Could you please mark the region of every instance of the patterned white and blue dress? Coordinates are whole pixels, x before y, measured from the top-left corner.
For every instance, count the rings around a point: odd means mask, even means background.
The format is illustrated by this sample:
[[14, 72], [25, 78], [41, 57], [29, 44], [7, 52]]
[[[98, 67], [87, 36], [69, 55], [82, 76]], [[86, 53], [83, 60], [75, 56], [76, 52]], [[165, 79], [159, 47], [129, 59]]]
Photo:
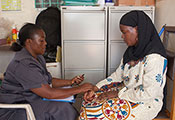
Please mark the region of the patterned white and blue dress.
[[127, 63], [123, 66], [123, 60], [121, 60], [121, 63], [117, 70], [107, 78], [97, 83], [97, 87], [101, 89], [96, 93], [95, 97], [99, 96], [99, 95], [105, 91], [116, 90], [118, 91], [118, 98], [108, 99], [100, 101], [93, 101], [90, 103], [86, 103], [84, 100], [81, 109], [80, 120], [151, 120], [157, 116], [162, 107], [163, 103], [163, 91], [166, 81], [167, 59], [158, 54], [150, 54], [141, 59], [137, 61], [132, 61]]

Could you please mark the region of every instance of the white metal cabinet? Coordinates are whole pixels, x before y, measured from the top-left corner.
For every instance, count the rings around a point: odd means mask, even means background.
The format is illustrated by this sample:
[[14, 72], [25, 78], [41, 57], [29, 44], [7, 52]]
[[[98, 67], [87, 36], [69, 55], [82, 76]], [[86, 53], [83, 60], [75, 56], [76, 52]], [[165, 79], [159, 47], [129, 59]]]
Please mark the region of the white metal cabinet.
[[132, 10], [143, 10], [152, 20], [154, 23], [154, 9], [156, 9], [152, 6], [119, 6], [111, 6], [110, 5], [108, 14], [109, 12], [108, 33], [108, 66], [108, 76], [113, 72], [114, 72], [119, 65], [120, 63], [120, 61], [127, 47], [127, 46], [124, 42], [121, 37], [121, 34], [119, 26], [119, 22], [122, 16], [126, 13]]
[[62, 32], [62, 77], [66, 79], [70, 79], [76, 75], [83, 74], [85, 74], [85, 82], [90, 82], [95, 84], [99, 81], [106, 77], [106, 67], [107, 35], [107, 8], [105, 7], [93, 7], [89, 6], [87, 7], [81, 6], [83, 7], [77, 6], [63, 6], [62, 8], [61, 6]]

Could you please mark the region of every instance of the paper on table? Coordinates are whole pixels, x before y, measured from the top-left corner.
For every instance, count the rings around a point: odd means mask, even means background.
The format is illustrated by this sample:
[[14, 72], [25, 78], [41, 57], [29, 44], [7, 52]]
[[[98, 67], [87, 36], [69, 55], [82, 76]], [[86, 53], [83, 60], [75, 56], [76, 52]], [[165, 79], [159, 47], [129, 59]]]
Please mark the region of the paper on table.
[[72, 96], [62, 99], [49, 99], [43, 98], [43, 100], [48, 101], [54, 101], [67, 102], [75, 102], [74, 96]]
[[[54, 101], [67, 102], [75, 102], [74, 96], [72, 96], [62, 99], [49, 99], [43, 98], [43, 100], [48, 101]], [[65, 86], [67, 87], [62, 87], [65, 88], [71, 88], [71, 86]]]

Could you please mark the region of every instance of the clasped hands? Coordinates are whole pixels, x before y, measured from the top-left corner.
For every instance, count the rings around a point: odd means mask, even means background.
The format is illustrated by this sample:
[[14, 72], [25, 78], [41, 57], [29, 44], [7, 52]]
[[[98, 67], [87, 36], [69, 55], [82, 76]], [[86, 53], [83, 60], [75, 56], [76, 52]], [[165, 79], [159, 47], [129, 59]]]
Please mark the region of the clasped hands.
[[[86, 92], [84, 93], [84, 97], [83, 97], [86, 102], [90, 102], [95, 99], [95, 100], [100, 101], [106, 99], [108, 99], [118, 97], [118, 92], [116, 91], [110, 91], [104, 92], [96, 98], [95, 97], [95, 92], [97, 92], [99, 90], [97, 86], [92, 85], [91, 83], [86, 83], [82, 84], [81, 86], [79, 86], [82, 92]], [[83, 75], [75, 76], [75, 77], [71, 79], [72, 84], [76, 84], [79, 85], [84, 79], [84, 73]]]

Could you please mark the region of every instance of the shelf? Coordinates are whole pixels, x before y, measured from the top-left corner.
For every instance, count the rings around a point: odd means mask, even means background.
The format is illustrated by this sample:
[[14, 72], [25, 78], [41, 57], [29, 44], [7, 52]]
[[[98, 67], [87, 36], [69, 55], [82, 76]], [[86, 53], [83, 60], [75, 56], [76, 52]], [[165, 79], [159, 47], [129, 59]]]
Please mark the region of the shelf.
[[13, 51], [10, 49], [11, 45], [7, 44], [2, 44], [4, 45], [0, 45], [0, 51]]

